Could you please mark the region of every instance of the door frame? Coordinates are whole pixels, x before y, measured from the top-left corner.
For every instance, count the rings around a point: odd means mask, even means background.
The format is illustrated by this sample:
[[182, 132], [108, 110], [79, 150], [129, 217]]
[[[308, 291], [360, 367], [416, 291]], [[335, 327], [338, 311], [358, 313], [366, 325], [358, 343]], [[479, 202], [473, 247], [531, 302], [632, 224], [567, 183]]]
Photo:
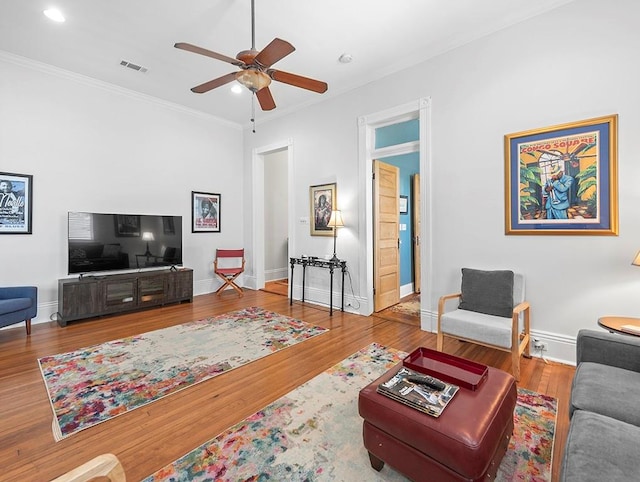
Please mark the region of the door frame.
[[[359, 140], [358, 151], [361, 188], [359, 196], [359, 203], [366, 208], [359, 211], [360, 239], [365, 240], [365, 249], [360, 251], [358, 279], [364, 280], [364, 286], [360, 286], [360, 292], [363, 297], [361, 305], [361, 313], [367, 315], [372, 314], [374, 305], [373, 298], [373, 191], [372, 174], [373, 159], [381, 157], [382, 149], [375, 150], [374, 141], [376, 128], [419, 118], [419, 151], [421, 203], [421, 238], [422, 242], [420, 247], [421, 261], [420, 269], [422, 286], [421, 297], [421, 329], [433, 332], [432, 300], [432, 267], [433, 263], [432, 248], [433, 231], [432, 227], [431, 174], [431, 97], [425, 97], [412, 102], [383, 111], [358, 117], [358, 132]], [[396, 150], [394, 154], [401, 154], [401, 150]]]
[[[252, 210], [253, 214], [252, 233], [253, 276], [247, 277], [249, 287], [256, 290], [263, 289], [265, 285], [265, 242], [264, 209], [265, 203], [264, 180], [264, 172], [265, 156], [271, 153], [283, 150], [287, 150], [287, 189], [290, 194], [293, 190], [294, 173], [293, 150], [293, 139], [287, 140], [256, 148], [252, 152], [252, 183], [253, 197]], [[287, 224], [288, 230], [288, 253], [295, 252], [295, 237], [291, 235], [294, 231], [293, 217], [289, 215]], [[293, 202], [294, 196], [288, 195], [288, 207], [289, 213], [295, 212]]]

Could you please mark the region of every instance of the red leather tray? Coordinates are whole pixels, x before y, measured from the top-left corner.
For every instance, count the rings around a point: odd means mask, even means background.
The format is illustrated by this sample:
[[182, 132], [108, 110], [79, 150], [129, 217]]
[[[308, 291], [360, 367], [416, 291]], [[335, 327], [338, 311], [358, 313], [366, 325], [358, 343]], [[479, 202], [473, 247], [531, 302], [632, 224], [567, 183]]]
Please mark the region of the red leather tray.
[[471, 390], [476, 390], [483, 382], [486, 379], [488, 372], [487, 366], [466, 359], [423, 347], [419, 347], [402, 360], [404, 365], [409, 368], [435, 377], [443, 381], [455, 384]]

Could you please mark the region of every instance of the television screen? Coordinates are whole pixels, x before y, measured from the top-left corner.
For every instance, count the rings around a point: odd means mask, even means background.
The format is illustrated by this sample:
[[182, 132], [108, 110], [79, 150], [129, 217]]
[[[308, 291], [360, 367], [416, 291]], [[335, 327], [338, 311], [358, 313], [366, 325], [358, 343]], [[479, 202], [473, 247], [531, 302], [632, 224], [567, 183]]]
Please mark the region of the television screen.
[[127, 270], [142, 268], [182, 265], [182, 216], [144, 215], [91, 213], [83, 212], [68, 212], [68, 274], [102, 271]]

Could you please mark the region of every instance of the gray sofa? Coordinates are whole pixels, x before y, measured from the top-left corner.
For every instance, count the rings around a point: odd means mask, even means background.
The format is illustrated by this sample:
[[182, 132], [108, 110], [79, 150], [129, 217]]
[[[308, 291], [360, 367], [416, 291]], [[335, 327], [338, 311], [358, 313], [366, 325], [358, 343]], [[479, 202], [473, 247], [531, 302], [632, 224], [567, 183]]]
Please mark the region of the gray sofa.
[[569, 411], [570, 426], [563, 459], [560, 480], [565, 482], [620, 481], [640, 480], [640, 371], [640, 337], [592, 330], [580, 330], [577, 339], [577, 366], [572, 387]]

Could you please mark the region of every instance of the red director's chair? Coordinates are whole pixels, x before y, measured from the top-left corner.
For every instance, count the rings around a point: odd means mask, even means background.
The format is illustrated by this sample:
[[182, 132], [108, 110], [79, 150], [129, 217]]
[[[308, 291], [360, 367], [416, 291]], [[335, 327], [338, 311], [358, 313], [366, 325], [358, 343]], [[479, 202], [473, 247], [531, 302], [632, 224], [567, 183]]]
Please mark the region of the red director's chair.
[[[216, 249], [216, 258], [214, 261], [214, 271], [217, 276], [223, 280], [223, 285], [218, 288], [216, 292], [218, 295], [228, 286], [229, 286], [236, 290], [241, 297], [244, 294], [242, 288], [237, 285], [234, 281], [239, 275], [243, 273], [245, 265], [244, 249]], [[221, 267], [217, 264], [222, 260]], [[239, 267], [238, 265], [241, 259], [241, 264]], [[229, 265], [232, 261], [234, 263], [229, 266]]]

